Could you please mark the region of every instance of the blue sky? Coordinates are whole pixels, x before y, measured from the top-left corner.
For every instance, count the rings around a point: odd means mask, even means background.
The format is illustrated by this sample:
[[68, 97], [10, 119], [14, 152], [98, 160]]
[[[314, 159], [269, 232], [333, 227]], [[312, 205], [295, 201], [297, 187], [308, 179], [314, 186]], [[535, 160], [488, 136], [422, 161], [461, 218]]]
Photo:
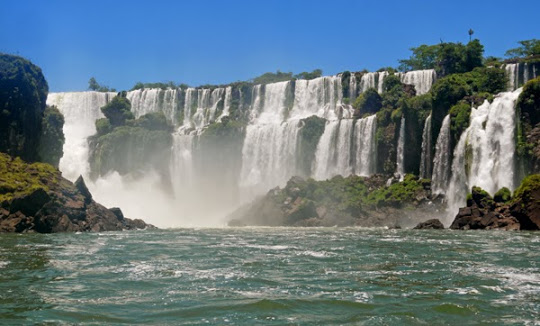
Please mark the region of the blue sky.
[[401, 0], [381, 1], [297, 1], [293, 0], [281, 1], [98, 1], [42, 1], [2, 0], [0, 8], [0, 51], [24, 56], [42, 68], [51, 91], [66, 91], [85, 90], [92, 75], [101, 83], [119, 89], [129, 89], [138, 81], [147, 82], [176, 81], [195, 86], [203, 84], [219, 84], [248, 79], [268, 71], [310, 71], [319, 67], [327, 75], [347, 70], [374, 70], [386, 66], [397, 66], [397, 60], [410, 56], [409, 48], [422, 44], [434, 44], [443, 41], [469, 41], [467, 32], [471, 27], [486, 49], [486, 55], [502, 56], [507, 49], [518, 46], [516, 41], [540, 37], [540, 23], [538, 19], [540, 0], [524, 0], [515, 5], [508, 1], [405, 1]]

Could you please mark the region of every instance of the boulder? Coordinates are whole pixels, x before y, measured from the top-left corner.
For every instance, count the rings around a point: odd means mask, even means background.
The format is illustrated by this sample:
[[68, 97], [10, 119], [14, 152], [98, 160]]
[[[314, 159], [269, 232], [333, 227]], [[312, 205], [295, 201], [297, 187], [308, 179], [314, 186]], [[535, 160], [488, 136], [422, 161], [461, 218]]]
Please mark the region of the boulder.
[[89, 204], [92, 200], [92, 196], [86, 185], [82, 176], [82, 175], [78, 177], [74, 184], [77, 189], [84, 198], [85, 199], [85, 203]]
[[415, 225], [414, 229], [444, 229], [444, 225], [437, 219], [431, 219], [424, 222], [420, 223], [416, 226]]

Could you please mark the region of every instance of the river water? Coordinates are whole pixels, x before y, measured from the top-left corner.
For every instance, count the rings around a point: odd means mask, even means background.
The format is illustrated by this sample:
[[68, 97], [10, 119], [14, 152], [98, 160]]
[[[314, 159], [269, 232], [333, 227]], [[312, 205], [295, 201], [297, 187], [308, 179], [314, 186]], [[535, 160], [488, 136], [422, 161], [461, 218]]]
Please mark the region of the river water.
[[516, 232], [388, 230], [381, 229], [334, 228], [222, 228], [218, 229], [184, 229], [76, 234], [4, 234], [0, 236], [0, 324], [85, 324], [89, 325], [142, 324], [177, 325], [188, 324], [249, 325], [258, 324], [281, 325], [325, 325], [340, 324], [375, 325], [538, 324], [540, 320], [540, 233]]

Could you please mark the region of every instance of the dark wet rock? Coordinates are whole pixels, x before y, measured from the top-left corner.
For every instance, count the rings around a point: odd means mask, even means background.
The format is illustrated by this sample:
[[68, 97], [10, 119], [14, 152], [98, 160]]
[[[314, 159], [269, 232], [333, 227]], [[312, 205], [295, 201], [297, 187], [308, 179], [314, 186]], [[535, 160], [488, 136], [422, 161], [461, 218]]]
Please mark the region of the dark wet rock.
[[[79, 178], [75, 184], [63, 178], [59, 171], [48, 165], [42, 163], [32, 164], [27, 164], [19, 160], [12, 160], [7, 155], [0, 153], [0, 158], [5, 175], [0, 179], [0, 183], [5, 191], [0, 194], [2, 199], [0, 206], [0, 232], [33, 232], [44, 233], [90, 231], [114, 231], [136, 229], [142, 229], [152, 227], [141, 220], [131, 220], [124, 217], [120, 209], [110, 210], [93, 200], [82, 178]], [[9, 180], [15, 180], [19, 183], [31, 183], [33, 188], [16, 187], [17, 183]]]
[[124, 220], [124, 216], [122, 211], [121, 209], [117, 207], [114, 207], [109, 209], [117, 218], [117, 219], [121, 221]]
[[414, 229], [444, 229], [444, 226], [440, 220], [436, 219], [431, 219], [424, 222], [420, 223], [416, 226], [415, 225]]
[[92, 200], [92, 196], [86, 185], [82, 176], [82, 175], [78, 177], [74, 184], [75, 186], [83, 196], [85, 199], [85, 203], [90, 203]]

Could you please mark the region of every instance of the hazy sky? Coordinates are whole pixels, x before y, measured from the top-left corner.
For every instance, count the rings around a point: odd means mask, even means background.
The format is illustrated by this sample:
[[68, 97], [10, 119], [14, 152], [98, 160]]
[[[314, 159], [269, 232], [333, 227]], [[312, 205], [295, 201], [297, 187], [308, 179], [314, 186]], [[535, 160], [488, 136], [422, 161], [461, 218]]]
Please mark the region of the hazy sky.
[[386, 66], [397, 66], [397, 60], [410, 56], [409, 48], [421, 44], [435, 44], [441, 40], [467, 42], [470, 27], [485, 46], [487, 55], [502, 56], [507, 49], [518, 46], [516, 41], [540, 37], [540, 0], [523, 0], [514, 5], [509, 1], [416, 1], [412, 0], [372, 1], [270, 1], [208, 1], [46, 1], [0, 0], [0, 52], [22, 55], [41, 67], [52, 91], [85, 90], [92, 75], [101, 83], [119, 89], [130, 89], [137, 81], [148, 82], [174, 81], [196, 86], [202, 84], [219, 84], [248, 79], [268, 71], [310, 71], [319, 67], [327, 75], [347, 70], [374, 70]]

